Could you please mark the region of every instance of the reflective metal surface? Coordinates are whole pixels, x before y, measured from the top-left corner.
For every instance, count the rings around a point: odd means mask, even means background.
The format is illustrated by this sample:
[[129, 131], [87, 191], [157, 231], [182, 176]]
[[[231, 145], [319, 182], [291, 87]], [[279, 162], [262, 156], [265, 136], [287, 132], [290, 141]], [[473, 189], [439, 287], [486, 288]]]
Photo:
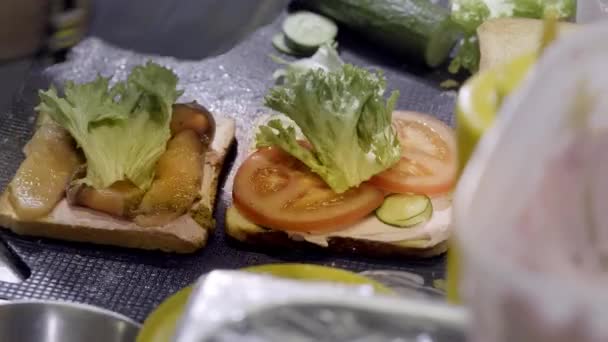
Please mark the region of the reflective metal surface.
[[440, 299], [445, 297], [445, 292], [434, 284], [425, 283], [425, 279], [421, 275], [410, 272], [390, 270], [369, 270], [359, 273], [362, 275], [379, 282], [402, 296], [412, 298], [421, 298]]
[[39, 342], [130, 342], [135, 340], [139, 327], [137, 323], [121, 315], [106, 310], [91, 306], [79, 304], [47, 301], [20, 301], [18, 302], [0, 302], [0, 341]]
[[[435, 308], [436, 312], [429, 316], [429, 306], [420, 305], [415, 307], [419, 312], [412, 310], [399, 313], [387, 311], [380, 307], [371, 307], [353, 305], [313, 303], [311, 304], [289, 304], [259, 311], [247, 316], [240, 321], [230, 323], [217, 329], [213, 335], [201, 341], [206, 342], [258, 341], [277, 342], [288, 341], [311, 342], [395, 342], [466, 342], [464, 313], [444, 306]], [[396, 304], [406, 304], [416, 305], [417, 303], [404, 302]]]
[[29, 277], [31, 273], [29, 268], [15, 253], [10, 250], [6, 244], [2, 241], [0, 241], [0, 281], [4, 282], [13, 283], [20, 283]]
[[466, 342], [466, 330], [469, 323], [469, 312], [464, 308], [447, 305], [441, 301], [417, 298], [389, 296], [377, 293], [368, 285], [350, 285], [326, 282], [305, 282], [238, 271], [214, 271], [200, 278], [193, 290], [173, 340], [177, 342], [281, 342], [285, 341], [312, 342]]

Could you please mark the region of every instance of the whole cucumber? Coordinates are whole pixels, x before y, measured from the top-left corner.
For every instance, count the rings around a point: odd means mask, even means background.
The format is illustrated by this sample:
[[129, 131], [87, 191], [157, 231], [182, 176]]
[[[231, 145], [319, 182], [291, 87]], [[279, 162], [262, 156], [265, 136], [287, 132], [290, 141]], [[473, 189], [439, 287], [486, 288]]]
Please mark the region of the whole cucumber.
[[300, 0], [299, 3], [303, 6], [327, 16], [348, 27], [363, 34], [379, 44], [402, 56], [408, 56], [423, 62], [432, 67], [436, 67], [446, 60], [452, 48], [461, 35], [460, 27], [452, 21], [448, 10], [427, 0]]

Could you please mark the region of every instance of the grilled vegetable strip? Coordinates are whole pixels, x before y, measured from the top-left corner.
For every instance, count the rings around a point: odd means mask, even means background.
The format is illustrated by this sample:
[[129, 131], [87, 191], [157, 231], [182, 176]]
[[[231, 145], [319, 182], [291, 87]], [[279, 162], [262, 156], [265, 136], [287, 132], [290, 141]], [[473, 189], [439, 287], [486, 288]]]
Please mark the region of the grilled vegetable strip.
[[71, 138], [67, 131], [52, 123], [46, 123], [39, 128], [32, 139], [24, 149], [26, 157], [9, 186], [9, 199], [17, 215], [23, 219], [35, 219], [47, 215], [63, 197], [66, 186], [74, 171], [81, 162], [80, 158]]
[[[104, 189], [96, 189], [79, 182], [75, 181], [68, 187], [67, 194], [67, 198], [70, 204], [87, 207], [99, 211], [115, 216], [126, 218], [132, 217], [134, 211], [138, 206], [143, 196], [143, 191], [128, 181], [119, 181]], [[82, 172], [76, 178], [81, 178], [86, 170], [82, 167]]]
[[146, 193], [137, 211], [138, 215], [135, 218], [135, 222], [143, 226], [156, 226], [165, 224], [187, 212], [199, 194], [202, 176], [203, 155], [205, 148], [197, 133], [189, 129], [180, 132], [168, 142], [167, 149], [156, 164], [156, 177], [151, 187]]
[[216, 125], [212, 114], [204, 107], [195, 102], [183, 104], [173, 104], [173, 113], [170, 126], [172, 136], [188, 129], [192, 130], [199, 134], [206, 146], [214, 139]]

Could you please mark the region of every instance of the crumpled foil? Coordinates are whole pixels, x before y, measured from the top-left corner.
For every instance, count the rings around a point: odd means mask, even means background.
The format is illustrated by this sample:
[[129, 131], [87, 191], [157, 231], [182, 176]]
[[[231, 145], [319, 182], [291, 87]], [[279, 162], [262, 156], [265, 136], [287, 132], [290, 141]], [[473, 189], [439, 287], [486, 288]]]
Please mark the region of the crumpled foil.
[[319, 282], [303, 282], [238, 271], [214, 271], [201, 279], [195, 287], [174, 338], [175, 342], [218, 342], [231, 341], [254, 342], [292, 341], [296, 342], [321, 341], [343, 342], [350, 341], [366, 342], [399, 341], [403, 342], [464, 341], [464, 329], [468, 317], [464, 311], [436, 302], [402, 299], [375, 294], [371, 285], [351, 286]]

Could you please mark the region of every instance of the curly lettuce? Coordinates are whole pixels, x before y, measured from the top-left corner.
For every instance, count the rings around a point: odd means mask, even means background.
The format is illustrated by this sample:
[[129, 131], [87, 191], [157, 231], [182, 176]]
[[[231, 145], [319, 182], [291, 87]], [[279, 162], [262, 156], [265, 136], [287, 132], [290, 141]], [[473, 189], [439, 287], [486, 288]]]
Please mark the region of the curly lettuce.
[[272, 120], [266, 125], [260, 127], [257, 137], [258, 147], [267, 146], [278, 146], [301, 161], [322, 178], [336, 193], [341, 193], [360, 184], [395, 164], [401, 156], [400, 144], [391, 124], [393, 110], [399, 95], [395, 90], [387, 101], [383, 97], [386, 85], [383, 75], [345, 64], [336, 71], [329, 72], [319, 69], [311, 70], [305, 73], [288, 73], [284, 84], [271, 89], [265, 98], [265, 105], [285, 115], [295, 122], [311, 145], [312, 149], [305, 148], [297, 141], [294, 127], [286, 126], [279, 120]]
[[172, 105], [181, 94], [176, 88], [178, 79], [173, 72], [159, 65], [150, 62], [145, 65], [135, 67], [126, 80], [109, 87], [109, 78], [99, 77], [92, 82], [81, 84], [66, 82], [64, 90], [65, 95], [61, 97], [53, 86], [48, 91], [39, 91], [40, 103], [36, 110], [47, 114], [58, 124], [69, 132], [82, 150], [86, 158], [87, 170], [86, 177], [79, 181], [98, 189], [105, 188], [118, 181], [128, 180], [141, 189], [148, 189], [154, 177], [155, 164], [166, 148], [166, 144], [170, 137], [170, 122], [172, 114]]
[[550, 16], [558, 20], [566, 20], [574, 17], [576, 13], [576, 0], [451, 0], [451, 7], [452, 12], [451, 17], [453, 21], [460, 25], [465, 33], [465, 37], [456, 55], [452, 61], [449, 68], [450, 72], [455, 73], [464, 68], [472, 73], [476, 72], [479, 66], [479, 48], [477, 43], [476, 34], [477, 27], [487, 20], [496, 18], [509, 17], [522, 17], [538, 19]]

